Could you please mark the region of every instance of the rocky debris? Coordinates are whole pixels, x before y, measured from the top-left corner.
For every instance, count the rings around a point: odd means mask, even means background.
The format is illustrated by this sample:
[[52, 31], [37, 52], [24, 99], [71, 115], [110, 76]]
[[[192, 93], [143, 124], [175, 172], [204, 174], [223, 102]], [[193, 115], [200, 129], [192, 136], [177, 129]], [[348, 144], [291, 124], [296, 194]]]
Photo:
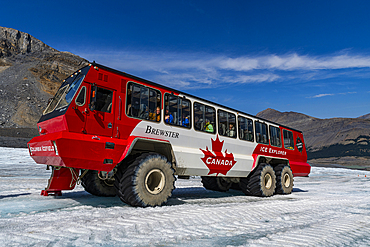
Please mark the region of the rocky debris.
[[27, 142], [31, 140], [34, 136], [38, 136], [39, 134], [37, 128], [0, 128], [0, 146], [6, 147], [23, 148], [27, 148]]
[[[342, 156], [340, 157], [336, 157], [318, 158], [310, 159], [309, 162], [312, 166], [331, 167], [345, 168], [358, 169], [362, 169], [370, 171], [370, 157], [368, 156]], [[335, 164], [339, 165], [337, 166], [333, 165]]]
[[88, 64], [87, 60], [67, 52], [60, 52], [28, 34], [11, 28], [0, 27], [0, 128], [23, 127], [36, 128], [36, 124], [46, 106], [47, 100], [54, 95], [64, 79], [80, 68]]

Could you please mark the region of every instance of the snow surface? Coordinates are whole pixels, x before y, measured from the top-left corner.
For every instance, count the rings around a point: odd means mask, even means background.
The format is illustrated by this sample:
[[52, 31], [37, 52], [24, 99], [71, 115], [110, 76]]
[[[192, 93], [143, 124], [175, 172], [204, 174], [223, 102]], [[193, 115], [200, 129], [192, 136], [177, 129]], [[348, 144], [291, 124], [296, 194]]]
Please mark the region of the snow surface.
[[0, 148], [0, 246], [370, 246], [370, 172], [336, 168], [313, 168], [310, 177], [296, 178], [293, 193], [289, 195], [277, 195], [267, 198], [246, 196], [240, 191], [231, 190], [225, 193], [208, 191], [203, 188], [199, 177], [176, 181], [176, 188], [167, 206], [151, 208], [134, 208], [123, 203], [117, 198], [103, 198], [90, 195], [79, 185], [72, 191], [64, 191], [61, 197], [40, 197], [40, 191], [46, 187], [50, 172], [42, 165], [36, 165], [29, 155], [27, 149]]

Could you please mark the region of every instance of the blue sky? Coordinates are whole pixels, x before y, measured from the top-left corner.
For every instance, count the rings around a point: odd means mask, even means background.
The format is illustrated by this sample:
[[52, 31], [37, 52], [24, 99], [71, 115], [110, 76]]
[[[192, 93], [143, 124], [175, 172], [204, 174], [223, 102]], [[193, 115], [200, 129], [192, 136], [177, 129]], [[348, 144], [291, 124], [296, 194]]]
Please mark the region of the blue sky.
[[198, 1], [156, 1], [152, 0], [122, 1], [24, 1], [7, 1], [1, 4], [0, 26], [13, 28], [28, 33], [57, 50], [71, 52], [87, 59], [201, 97], [254, 115], [268, 107], [281, 111], [293, 111], [321, 118], [344, 117], [356, 117], [370, 113], [370, 1]]

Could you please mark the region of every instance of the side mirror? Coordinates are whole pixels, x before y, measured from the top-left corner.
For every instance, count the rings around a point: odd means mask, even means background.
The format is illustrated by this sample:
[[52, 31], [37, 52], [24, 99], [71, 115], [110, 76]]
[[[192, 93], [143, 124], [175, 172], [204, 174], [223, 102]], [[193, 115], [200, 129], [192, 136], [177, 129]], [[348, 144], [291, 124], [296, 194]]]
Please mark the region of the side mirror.
[[97, 86], [92, 86], [91, 95], [89, 107], [90, 110], [93, 111], [95, 110], [96, 100], [96, 98]]

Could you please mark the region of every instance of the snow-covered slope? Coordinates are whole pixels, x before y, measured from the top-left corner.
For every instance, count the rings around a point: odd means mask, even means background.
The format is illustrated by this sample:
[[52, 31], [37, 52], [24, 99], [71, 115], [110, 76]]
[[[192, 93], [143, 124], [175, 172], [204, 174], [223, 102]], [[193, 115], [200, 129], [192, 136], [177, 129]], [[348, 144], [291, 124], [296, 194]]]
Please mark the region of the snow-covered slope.
[[99, 198], [86, 193], [80, 185], [74, 191], [65, 191], [61, 197], [43, 197], [38, 194], [46, 185], [51, 171], [46, 171], [44, 166], [36, 165], [29, 156], [27, 149], [0, 148], [0, 246], [159, 246], [344, 246], [370, 246], [370, 172], [335, 168], [313, 168], [309, 178], [295, 178], [295, 188], [291, 195], [283, 196], [279, 195], [268, 198], [249, 197], [238, 191], [232, 190], [226, 193], [214, 192], [203, 189], [199, 178], [177, 181], [175, 191], [167, 206], [152, 208], [133, 208], [123, 203], [117, 198]]

